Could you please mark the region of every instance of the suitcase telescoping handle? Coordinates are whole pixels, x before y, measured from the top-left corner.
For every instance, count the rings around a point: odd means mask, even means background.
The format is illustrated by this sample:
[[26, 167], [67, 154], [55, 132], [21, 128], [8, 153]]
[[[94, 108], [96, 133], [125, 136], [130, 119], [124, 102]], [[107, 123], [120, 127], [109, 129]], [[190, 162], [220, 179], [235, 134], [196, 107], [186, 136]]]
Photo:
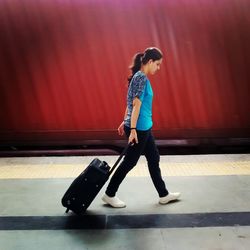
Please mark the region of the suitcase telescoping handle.
[[109, 173], [110, 176], [115, 169], [121, 160], [122, 158], [126, 153], [128, 149], [132, 144], [133, 146], [133, 142], [129, 142], [131, 143], [128, 143], [124, 149], [115, 163], [111, 169]]

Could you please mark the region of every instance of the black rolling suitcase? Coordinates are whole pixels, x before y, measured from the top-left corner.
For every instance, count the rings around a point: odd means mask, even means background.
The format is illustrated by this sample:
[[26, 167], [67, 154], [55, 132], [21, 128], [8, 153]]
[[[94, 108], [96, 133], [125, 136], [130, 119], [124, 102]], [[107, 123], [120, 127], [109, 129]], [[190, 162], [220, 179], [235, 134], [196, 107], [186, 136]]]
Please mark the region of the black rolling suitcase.
[[64, 195], [61, 201], [63, 206], [67, 208], [66, 213], [70, 210], [77, 214], [80, 214], [86, 211], [86, 210], [109, 178], [109, 177], [119, 163], [123, 156], [126, 152], [128, 148], [131, 144], [128, 144], [119, 157], [112, 168], [104, 161], [102, 161], [97, 158], [94, 159], [89, 165], [72, 183]]

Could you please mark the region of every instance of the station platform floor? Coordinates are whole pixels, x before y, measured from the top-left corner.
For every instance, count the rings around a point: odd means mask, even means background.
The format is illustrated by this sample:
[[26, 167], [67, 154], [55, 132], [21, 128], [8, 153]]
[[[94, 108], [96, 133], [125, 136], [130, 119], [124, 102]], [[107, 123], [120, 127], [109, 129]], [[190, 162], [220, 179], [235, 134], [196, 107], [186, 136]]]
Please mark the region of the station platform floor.
[[181, 197], [179, 201], [163, 205], [158, 204], [158, 198], [149, 175], [145, 158], [142, 156], [137, 165], [128, 175], [121, 185], [118, 194], [119, 198], [127, 203], [125, 208], [115, 209], [110, 207], [102, 202], [101, 198], [105, 190], [106, 184], [84, 215], [78, 217], [72, 213], [65, 214], [65, 209], [61, 204], [61, 199], [64, 193], [75, 177], [79, 175], [88, 164], [96, 157], [106, 161], [112, 166], [118, 156], [98, 156], [22, 157], [0, 158], [0, 250], [39, 250], [90, 249], [115, 250], [119, 249], [128, 250], [194, 250], [214, 250], [221, 249], [250, 250], [250, 154], [219, 154], [217, 155], [167, 155], [161, 156], [161, 171], [169, 191], [181, 191]]

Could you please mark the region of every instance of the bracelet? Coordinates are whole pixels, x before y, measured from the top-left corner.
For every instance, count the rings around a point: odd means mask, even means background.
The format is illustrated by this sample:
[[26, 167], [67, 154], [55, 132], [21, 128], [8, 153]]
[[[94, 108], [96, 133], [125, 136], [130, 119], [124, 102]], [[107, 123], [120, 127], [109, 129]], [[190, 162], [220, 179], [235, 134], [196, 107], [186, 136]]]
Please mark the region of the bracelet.
[[130, 128], [130, 130], [135, 129], [137, 128], [134, 127], [132, 128]]

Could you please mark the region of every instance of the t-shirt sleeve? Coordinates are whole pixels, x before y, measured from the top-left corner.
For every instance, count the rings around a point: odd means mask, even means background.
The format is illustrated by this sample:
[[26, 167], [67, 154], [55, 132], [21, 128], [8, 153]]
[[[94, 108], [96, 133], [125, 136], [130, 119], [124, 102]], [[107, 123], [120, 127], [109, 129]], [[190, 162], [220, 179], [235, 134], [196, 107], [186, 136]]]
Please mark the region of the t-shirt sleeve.
[[144, 92], [146, 84], [146, 82], [147, 80], [145, 75], [139, 74], [135, 77], [133, 85], [134, 89], [134, 98], [137, 97], [142, 101], [144, 97]]

